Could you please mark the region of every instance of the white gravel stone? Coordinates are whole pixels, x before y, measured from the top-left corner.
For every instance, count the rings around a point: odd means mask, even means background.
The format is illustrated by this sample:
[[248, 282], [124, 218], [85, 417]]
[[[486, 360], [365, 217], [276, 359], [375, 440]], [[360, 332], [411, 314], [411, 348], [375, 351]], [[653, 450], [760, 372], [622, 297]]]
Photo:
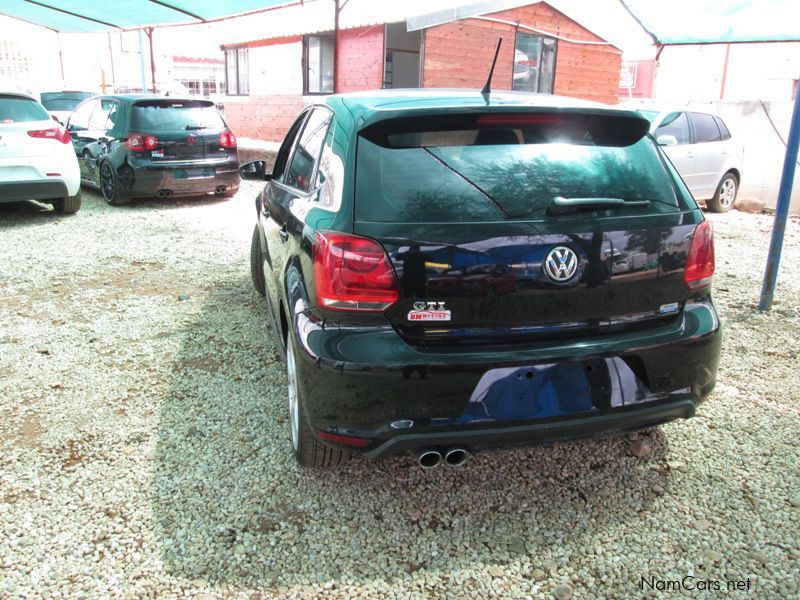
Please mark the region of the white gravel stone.
[[233, 200], [140, 201], [127, 208], [108, 208], [96, 194], [85, 192], [83, 209], [69, 219], [24, 205], [0, 205], [0, 383], [0, 597], [19, 598], [549, 598], [564, 584], [575, 598], [640, 598], [640, 578], [679, 579], [691, 570], [699, 577], [753, 580], [750, 597], [798, 597], [798, 440], [800, 436], [800, 234], [797, 218], [788, 224], [775, 308], [765, 315], [755, 311], [772, 218], [735, 212], [714, 216], [718, 267], [714, 294], [726, 330], [717, 389], [692, 420], [672, 423], [646, 433], [475, 454], [464, 468], [420, 471], [408, 455], [373, 463], [357, 459], [335, 472], [303, 471], [293, 464], [288, 445], [284, 371], [271, 344], [266, 307], [250, 285], [248, 258], [256, 186], [247, 183]]

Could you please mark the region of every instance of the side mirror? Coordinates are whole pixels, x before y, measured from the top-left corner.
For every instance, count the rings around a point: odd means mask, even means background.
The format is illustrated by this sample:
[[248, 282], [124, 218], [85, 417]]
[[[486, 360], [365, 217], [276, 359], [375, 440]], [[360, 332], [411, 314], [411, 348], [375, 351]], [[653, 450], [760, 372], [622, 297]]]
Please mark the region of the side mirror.
[[254, 180], [263, 181], [271, 178], [271, 174], [266, 174], [266, 162], [262, 160], [259, 160], [246, 163], [240, 167], [240, 174], [242, 179], [247, 180]]
[[673, 146], [678, 145], [677, 137], [667, 134], [658, 136], [656, 140], [659, 146]]
[[100, 136], [97, 141], [102, 144], [107, 144], [110, 140], [110, 138], [104, 136]]

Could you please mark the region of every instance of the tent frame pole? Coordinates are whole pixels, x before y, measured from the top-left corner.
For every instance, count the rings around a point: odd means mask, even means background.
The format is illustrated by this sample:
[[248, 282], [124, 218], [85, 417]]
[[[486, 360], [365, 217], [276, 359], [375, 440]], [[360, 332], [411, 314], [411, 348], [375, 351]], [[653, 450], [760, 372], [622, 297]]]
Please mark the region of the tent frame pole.
[[145, 68], [144, 46], [143, 41], [143, 33], [141, 28], [138, 31], [139, 52], [140, 58], [140, 66], [141, 88], [142, 93], [146, 93], [147, 89], [146, 81]]
[[794, 105], [787, 143], [785, 158], [779, 190], [772, 234], [759, 305], [759, 311], [766, 312], [771, 308], [776, 284], [789, 208], [800, 143], [800, 89], [795, 94]]

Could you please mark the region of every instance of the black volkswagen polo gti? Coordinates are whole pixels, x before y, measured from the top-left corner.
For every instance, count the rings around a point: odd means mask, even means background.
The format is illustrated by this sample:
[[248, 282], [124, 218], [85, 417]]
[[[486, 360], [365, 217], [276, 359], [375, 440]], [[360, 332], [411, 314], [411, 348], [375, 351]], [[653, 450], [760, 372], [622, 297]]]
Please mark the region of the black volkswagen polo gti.
[[356, 451], [373, 458], [413, 450], [423, 466], [462, 463], [473, 448], [529, 443], [641, 428], [691, 416], [714, 387], [720, 348], [720, 323], [711, 298], [714, 252], [711, 228], [677, 173], [648, 132], [648, 122], [635, 113], [564, 98], [507, 93], [488, 96], [463, 91], [393, 91], [333, 96], [301, 113], [281, 146], [272, 174], [266, 174], [263, 161], [242, 166], [243, 177], [268, 181], [256, 201], [257, 219], [251, 250], [253, 282], [268, 303], [276, 343], [286, 360], [291, 439], [296, 458], [304, 466], [333, 466]]
[[237, 140], [212, 102], [208, 100], [125, 94], [94, 97], [81, 103], [71, 115], [67, 124], [80, 165], [82, 183], [99, 189], [107, 203], [114, 205], [125, 205], [134, 197], [168, 197], [208, 194], [228, 196], [237, 192], [240, 182]]

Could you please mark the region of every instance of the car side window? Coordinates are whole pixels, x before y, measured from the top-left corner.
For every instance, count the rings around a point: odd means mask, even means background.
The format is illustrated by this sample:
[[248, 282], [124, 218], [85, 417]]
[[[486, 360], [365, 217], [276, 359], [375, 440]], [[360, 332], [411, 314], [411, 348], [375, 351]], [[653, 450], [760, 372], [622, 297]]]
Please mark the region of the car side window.
[[712, 115], [700, 113], [690, 113], [692, 123], [695, 133], [695, 143], [700, 143], [716, 141], [720, 141], [721, 138], [720, 131]]
[[273, 176], [277, 179], [282, 180], [285, 172], [289, 156], [294, 143], [301, 129], [303, 124], [308, 116], [308, 112], [304, 111], [291, 126], [277, 154], [275, 163], [273, 167]]
[[721, 140], [727, 140], [731, 138], [731, 135], [727, 127], [722, 119], [718, 117], [713, 117], [719, 129], [721, 136]]
[[109, 131], [114, 128], [119, 114], [119, 103], [113, 102], [110, 107], [108, 113], [107, 119], [104, 128], [105, 131]]
[[344, 174], [344, 165], [342, 160], [334, 151], [333, 147], [336, 128], [334, 121], [328, 130], [320, 157], [315, 186], [319, 188], [319, 193], [316, 199], [320, 206], [333, 210], [337, 210], [341, 203], [343, 178]]
[[310, 191], [317, 159], [319, 158], [323, 143], [325, 139], [332, 116], [329, 110], [322, 108], [315, 108], [312, 112], [304, 127], [298, 143], [293, 154], [286, 178], [286, 184], [304, 191]]
[[682, 112], [675, 112], [666, 116], [659, 127], [655, 130], [655, 138], [664, 135], [670, 135], [675, 137], [678, 144], [686, 144], [691, 143], [691, 139], [688, 119], [686, 113]]
[[70, 131], [78, 131], [87, 130], [89, 127], [89, 123], [94, 109], [97, 104], [97, 100], [90, 100], [77, 107], [70, 117], [68, 123], [68, 127]]
[[112, 109], [117, 104], [113, 100], [101, 99], [99, 102], [99, 106], [96, 107], [91, 116], [89, 123], [89, 129], [102, 131], [104, 132], [108, 130], [107, 124], [109, 115]]

